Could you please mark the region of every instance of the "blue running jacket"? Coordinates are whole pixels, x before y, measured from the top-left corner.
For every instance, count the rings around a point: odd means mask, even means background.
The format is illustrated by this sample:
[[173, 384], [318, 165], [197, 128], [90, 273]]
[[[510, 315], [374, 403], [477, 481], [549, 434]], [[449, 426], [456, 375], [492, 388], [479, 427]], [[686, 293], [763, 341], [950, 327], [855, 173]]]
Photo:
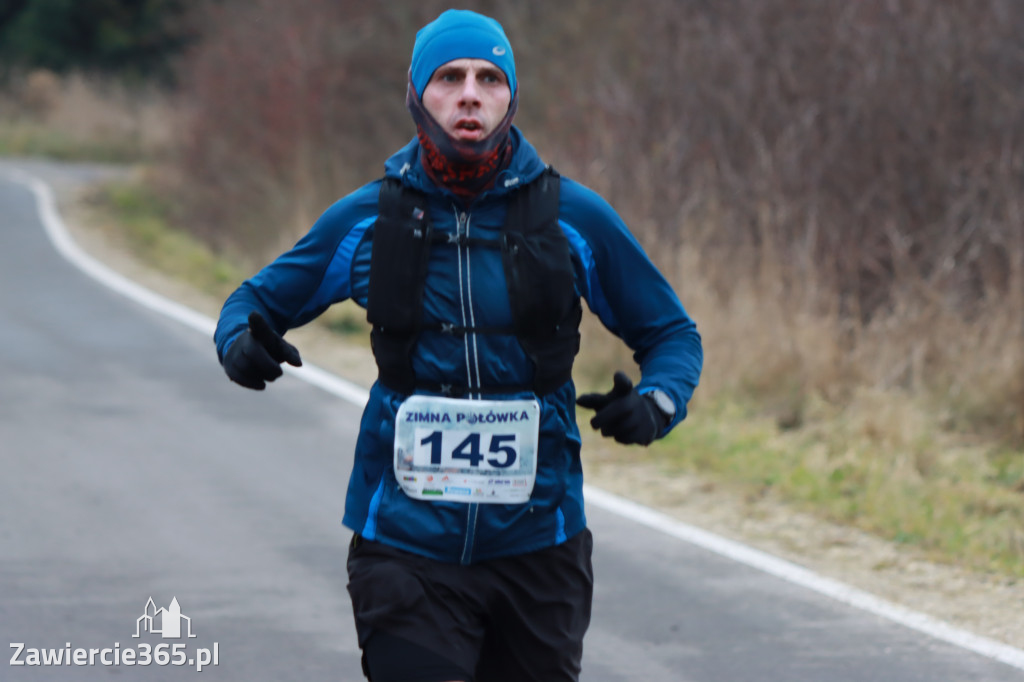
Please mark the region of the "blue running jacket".
[[[530, 502], [516, 505], [423, 501], [407, 497], [396, 481], [393, 470], [395, 416], [404, 397], [375, 382], [363, 413], [342, 523], [366, 538], [446, 562], [468, 563], [533, 551], [563, 542], [585, 527], [580, 435], [575, 418], [575, 387], [571, 381], [538, 399], [541, 407], [537, 478]], [[571, 247], [577, 292], [604, 324], [633, 350], [642, 374], [640, 393], [657, 388], [668, 394], [677, 406], [676, 416], [665, 432], [683, 419], [702, 367], [702, 345], [696, 326], [663, 276], [659, 273], [616, 212], [596, 193], [562, 176], [559, 221]], [[377, 179], [334, 203], [295, 246], [241, 285], [224, 303], [215, 335], [219, 358], [246, 327], [249, 313], [258, 310], [279, 333], [308, 323], [333, 304], [350, 298], [366, 307], [373, 231], [381, 182]], [[499, 250], [441, 245], [432, 248], [423, 298], [423, 324], [447, 322], [465, 326], [508, 326], [512, 320]], [[419, 145], [415, 139], [385, 162], [386, 173], [427, 194], [434, 229], [496, 239], [505, 221], [505, 198], [511, 190], [536, 178], [546, 167], [531, 144], [513, 127], [514, 158], [492, 187], [468, 206], [429, 180], [418, 161]], [[416, 376], [428, 382], [467, 385], [529, 385], [533, 367], [513, 336], [468, 333], [460, 337], [426, 330], [421, 333], [412, 359]]]

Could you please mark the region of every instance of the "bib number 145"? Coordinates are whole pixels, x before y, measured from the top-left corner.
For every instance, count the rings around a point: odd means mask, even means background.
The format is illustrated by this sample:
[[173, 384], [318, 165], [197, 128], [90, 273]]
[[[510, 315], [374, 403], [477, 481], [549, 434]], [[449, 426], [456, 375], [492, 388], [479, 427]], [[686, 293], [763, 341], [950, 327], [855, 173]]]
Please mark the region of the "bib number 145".
[[414, 456], [414, 464], [418, 466], [437, 466], [462, 469], [473, 468], [518, 469], [519, 434], [482, 433], [470, 431], [416, 429]]

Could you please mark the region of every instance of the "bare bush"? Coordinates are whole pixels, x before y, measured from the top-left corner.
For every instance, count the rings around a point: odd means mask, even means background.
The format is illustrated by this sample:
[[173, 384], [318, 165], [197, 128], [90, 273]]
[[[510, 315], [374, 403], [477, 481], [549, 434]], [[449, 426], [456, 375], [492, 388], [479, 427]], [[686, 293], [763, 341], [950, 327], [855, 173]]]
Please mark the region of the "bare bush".
[[[612, 139], [591, 147], [603, 159], [598, 181], [635, 224], [654, 228], [643, 236], [669, 254], [689, 245], [701, 255], [686, 273], [666, 262], [678, 282], [705, 283], [716, 295], [716, 306], [700, 312], [710, 335], [709, 362], [718, 375], [776, 390], [776, 399], [809, 390], [827, 394], [854, 381], [894, 389], [939, 391], [950, 405], [965, 397], [1021, 438], [1024, 329], [1024, 232], [1019, 205], [1024, 177], [1024, 61], [1019, 41], [1024, 22], [1024, 6], [1011, 2], [935, 3], [922, 0], [859, 2], [733, 0], [713, 3], [639, 3], [616, 27], [645, 37], [618, 53], [599, 94], [585, 102], [596, 129]], [[742, 320], [757, 328], [733, 334]], [[831, 366], [810, 359], [823, 356], [835, 359]]]
[[206, 6], [198, 23], [205, 26], [208, 38], [185, 58], [181, 95], [189, 116], [177, 166], [185, 183], [194, 229], [213, 243], [241, 248], [258, 255], [273, 252], [296, 238], [333, 200], [383, 172], [383, 149], [393, 149], [409, 139], [412, 129], [403, 105], [406, 54], [391, 47], [399, 33], [408, 44], [415, 29], [402, 12], [378, 9], [375, 15], [364, 3], [316, 0], [288, 3], [261, 0], [244, 3], [220, 3]]
[[[627, 219], [694, 311], [708, 342], [708, 368], [701, 394], [742, 391], [777, 405], [798, 422], [802, 401], [812, 392], [840, 402], [857, 384], [927, 394], [966, 419], [1024, 439], [1024, 49], [1024, 4], [1011, 0], [960, 3], [925, 0], [636, 0], [627, 8], [612, 0], [496, 1], [475, 4], [503, 22], [515, 47], [522, 102], [519, 124], [556, 166], [605, 194]], [[444, 8], [442, 4], [257, 0], [211, 4], [201, 11], [208, 35], [184, 64], [184, 105], [191, 113], [178, 164], [194, 228], [216, 244], [246, 245], [265, 255], [294, 239], [331, 201], [381, 172], [382, 158], [414, 132], [402, 99], [414, 31]]]

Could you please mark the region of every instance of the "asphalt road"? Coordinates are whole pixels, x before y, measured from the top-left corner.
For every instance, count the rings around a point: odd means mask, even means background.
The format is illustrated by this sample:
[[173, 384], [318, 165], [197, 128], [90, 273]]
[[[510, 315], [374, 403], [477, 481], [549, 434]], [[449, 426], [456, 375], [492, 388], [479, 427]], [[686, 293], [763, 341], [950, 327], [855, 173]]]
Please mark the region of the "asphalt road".
[[[216, 648], [219, 663], [204, 667], [200, 680], [362, 680], [346, 590], [345, 549], [350, 533], [339, 524], [360, 408], [288, 375], [262, 394], [230, 385], [218, 367], [211, 339], [107, 290], [58, 255], [44, 233], [32, 193], [0, 175], [0, 642], [25, 644], [0, 664], [0, 680], [179, 680], [197, 675], [187, 661]], [[587, 682], [792, 681], [1024, 681], [1023, 671], [845, 605], [593, 506], [587, 511], [595, 537], [596, 599], [581, 678]], [[97, 651], [95, 665], [15, 666], [8, 659], [30, 660], [30, 649], [139, 651], [162, 644], [185, 644], [177, 658], [187, 665], [103, 666]], [[150, 596], [160, 609], [176, 598], [196, 637], [173, 639], [135, 630]], [[70, 181], [79, 170], [44, 166], [34, 168], [57, 184]]]

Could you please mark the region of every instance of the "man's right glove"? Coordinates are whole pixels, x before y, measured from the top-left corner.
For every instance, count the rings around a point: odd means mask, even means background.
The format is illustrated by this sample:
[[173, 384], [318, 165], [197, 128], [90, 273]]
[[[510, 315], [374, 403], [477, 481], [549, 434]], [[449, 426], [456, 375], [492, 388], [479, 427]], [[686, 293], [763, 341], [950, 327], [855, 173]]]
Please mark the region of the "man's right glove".
[[613, 437], [618, 443], [649, 445], [664, 429], [671, 420], [657, 406], [651, 397], [638, 393], [629, 377], [624, 372], [616, 371], [613, 380], [613, 389], [607, 393], [590, 393], [579, 396], [576, 401], [578, 406], [597, 410], [596, 414], [590, 421], [592, 428], [600, 430], [602, 435]]
[[225, 353], [222, 364], [226, 373], [231, 380], [245, 387], [256, 390], [264, 390], [267, 382], [272, 382], [283, 374], [280, 363], [287, 362], [294, 366], [301, 366], [302, 362], [298, 350], [276, 333], [258, 312], [254, 311], [248, 317], [249, 328], [239, 335]]

